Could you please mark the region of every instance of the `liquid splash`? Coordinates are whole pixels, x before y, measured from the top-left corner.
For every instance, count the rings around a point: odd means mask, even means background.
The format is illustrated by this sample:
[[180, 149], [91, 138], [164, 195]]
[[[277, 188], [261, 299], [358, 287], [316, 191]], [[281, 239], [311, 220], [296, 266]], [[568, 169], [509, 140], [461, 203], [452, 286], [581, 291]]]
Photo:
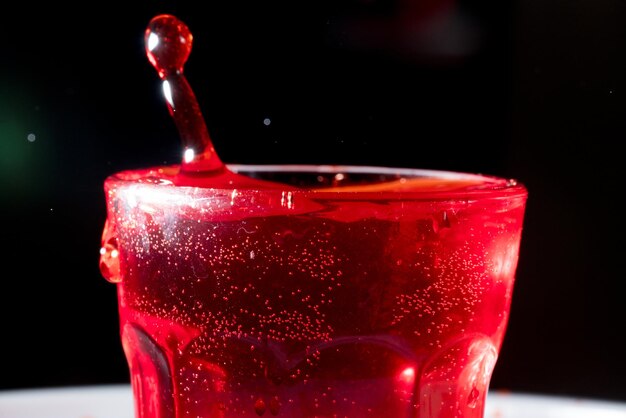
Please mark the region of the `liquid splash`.
[[162, 86], [169, 112], [175, 122], [183, 147], [180, 171], [173, 182], [177, 186], [186, 186], [220, 188], [292, 189], [283, 185], [252, 178], [234, 173], [224, 164], [216, 152], [196, 97], [184, 74], [184, 66], [192, 50], [193, 36], [186, 24], [173, 15], [161, 14], [151, 19], [145, 31], [145, 48], [148, 60], [156, 70], [162, 82]]
[[195, 95], [184, 74], [184, 66], [191, 52], [193, 40], [193, 36], [187, 26], [175, 16], [163, 14], [155, 17], [151, 20], [145, 32], [145, 44], [147, 56], [150, 62], [154, 66], [163, 82], [163, 90], [170, 114], [174, 119], [184, 147], [182, 166], [183, 171], [198, 172], [220, 172], [226, 168], [215, 151], [206, 125]]

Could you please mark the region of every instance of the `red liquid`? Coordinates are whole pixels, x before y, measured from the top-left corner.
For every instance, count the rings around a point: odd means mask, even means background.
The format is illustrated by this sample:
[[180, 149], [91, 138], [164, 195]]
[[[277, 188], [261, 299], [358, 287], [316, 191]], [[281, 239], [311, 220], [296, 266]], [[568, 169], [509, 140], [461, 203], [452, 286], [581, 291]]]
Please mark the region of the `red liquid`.
[[173, 185], [194, 183], [164, 170], [121, 173], [106, 180], [108, 217], [102, 261], [103, 274], [118, 283], [121, 331], [135, 393], [137, 417], [348, 417], [352, 418], [375, 417], [482, 417], [484, 398], [506, 327], [516, 267], [526, 194], [525, 188], [497, 180], [474, 177], [448, 180], [403, 180], [370, 186], [357, 185], [350, 189], [350, 176], [329, 189], [340, 177], [319, 172], [321, 190], [315, 192], [297, 183], [263, 190], [181, 187]]

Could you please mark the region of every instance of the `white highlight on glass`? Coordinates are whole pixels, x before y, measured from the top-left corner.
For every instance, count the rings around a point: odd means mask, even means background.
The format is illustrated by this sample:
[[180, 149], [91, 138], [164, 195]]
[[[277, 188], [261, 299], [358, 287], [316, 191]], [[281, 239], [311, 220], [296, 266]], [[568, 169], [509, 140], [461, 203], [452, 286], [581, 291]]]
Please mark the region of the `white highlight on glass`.
[[230, 204], [231, 206], [234, 205], [235, 201], [236, 196], [237, 198], [238, 193], [236, 189], [233, 189], [232, 193], [231, 194], [231, 199]]
[[292, 209], [294, 208], [293, 199], [293, 195], [291, 191], [287, 192], [283, 191], [281, 197], [281, 206], [285, 207], [285, 205], [288, 209]]
[[185, 163], [189, 163], [193, 161], [195, 157], [195, 153], [193, 149], [191, 148], [186, 148], [184, 152], [183, 159]]
[[174, 107], [172, 92], [171, 87], [168, 81], [164, 80], [162, 85], [163, 93], [166, 99], [166, 100], [173, 109]]
[[402, 381], [408, 384], [413, 383], [415, 376], [415, 369], [412, 367], [407, 367], [400, 373], [399, 378]]
[[149, 51], [153, 51], [155, 49], [159, 42], [159, 40], [158, 36], [154, 33], [150, 33], [149, 37], [148, 38], [148, 49]]

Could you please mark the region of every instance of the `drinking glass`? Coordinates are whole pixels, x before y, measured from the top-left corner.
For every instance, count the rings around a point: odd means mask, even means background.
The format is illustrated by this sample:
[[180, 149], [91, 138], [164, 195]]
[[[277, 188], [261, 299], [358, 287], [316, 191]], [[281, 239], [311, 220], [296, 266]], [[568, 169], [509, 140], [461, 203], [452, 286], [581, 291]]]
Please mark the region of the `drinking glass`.
[[137, 418], [349, 417], [424, 418], [482, 418], [490, 380], [507, 325], [520, 244], [527, 191], [522, 184], [502, 178], [464, 173], [384, 167], [289, 165], [229, 165], [230, 171], [255, 181], [243, 185], [213, 184], [210, 176], [181, 175], [178, 165], [120, 172], [105, 179], [107, 215], [101, 252], [101, 269], [104, 277], [117, 285], [121, 339], [129, 367]]

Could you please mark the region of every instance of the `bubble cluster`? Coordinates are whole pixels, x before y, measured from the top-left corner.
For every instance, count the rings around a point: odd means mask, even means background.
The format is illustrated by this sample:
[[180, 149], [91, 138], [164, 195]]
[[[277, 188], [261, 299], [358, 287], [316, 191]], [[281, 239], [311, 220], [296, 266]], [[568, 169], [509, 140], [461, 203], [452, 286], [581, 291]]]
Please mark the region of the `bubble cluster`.
[[412, 293], [401, 293], [396, 295], [396, 306], [394, 307], [392, 325], [399, 326], [406, 322], [410, 323], [414, 333], [418, 337], [427, 337], [434, 340], [434, 344], [440, 347], [441, 340], [435, 336], [449, 332], [451, 328], [456, 329], [463, 328], [475, 315], [475, 306], [482, 302], [491, 279], [485, 267], [485, 262], [482, 248], [475, 244], [471, 246], [466, 244], [460, 248], [449, 251], [443, 258], [440, 254], [432, 255], [433, 249], [420, 249], [416, 252], [418, 260], [437, 258], [437, 262], [429, 265], [422, 265], [421, 261], [416, 262], [414, 268], [427, 278], [427, 286], [415, 288]]

